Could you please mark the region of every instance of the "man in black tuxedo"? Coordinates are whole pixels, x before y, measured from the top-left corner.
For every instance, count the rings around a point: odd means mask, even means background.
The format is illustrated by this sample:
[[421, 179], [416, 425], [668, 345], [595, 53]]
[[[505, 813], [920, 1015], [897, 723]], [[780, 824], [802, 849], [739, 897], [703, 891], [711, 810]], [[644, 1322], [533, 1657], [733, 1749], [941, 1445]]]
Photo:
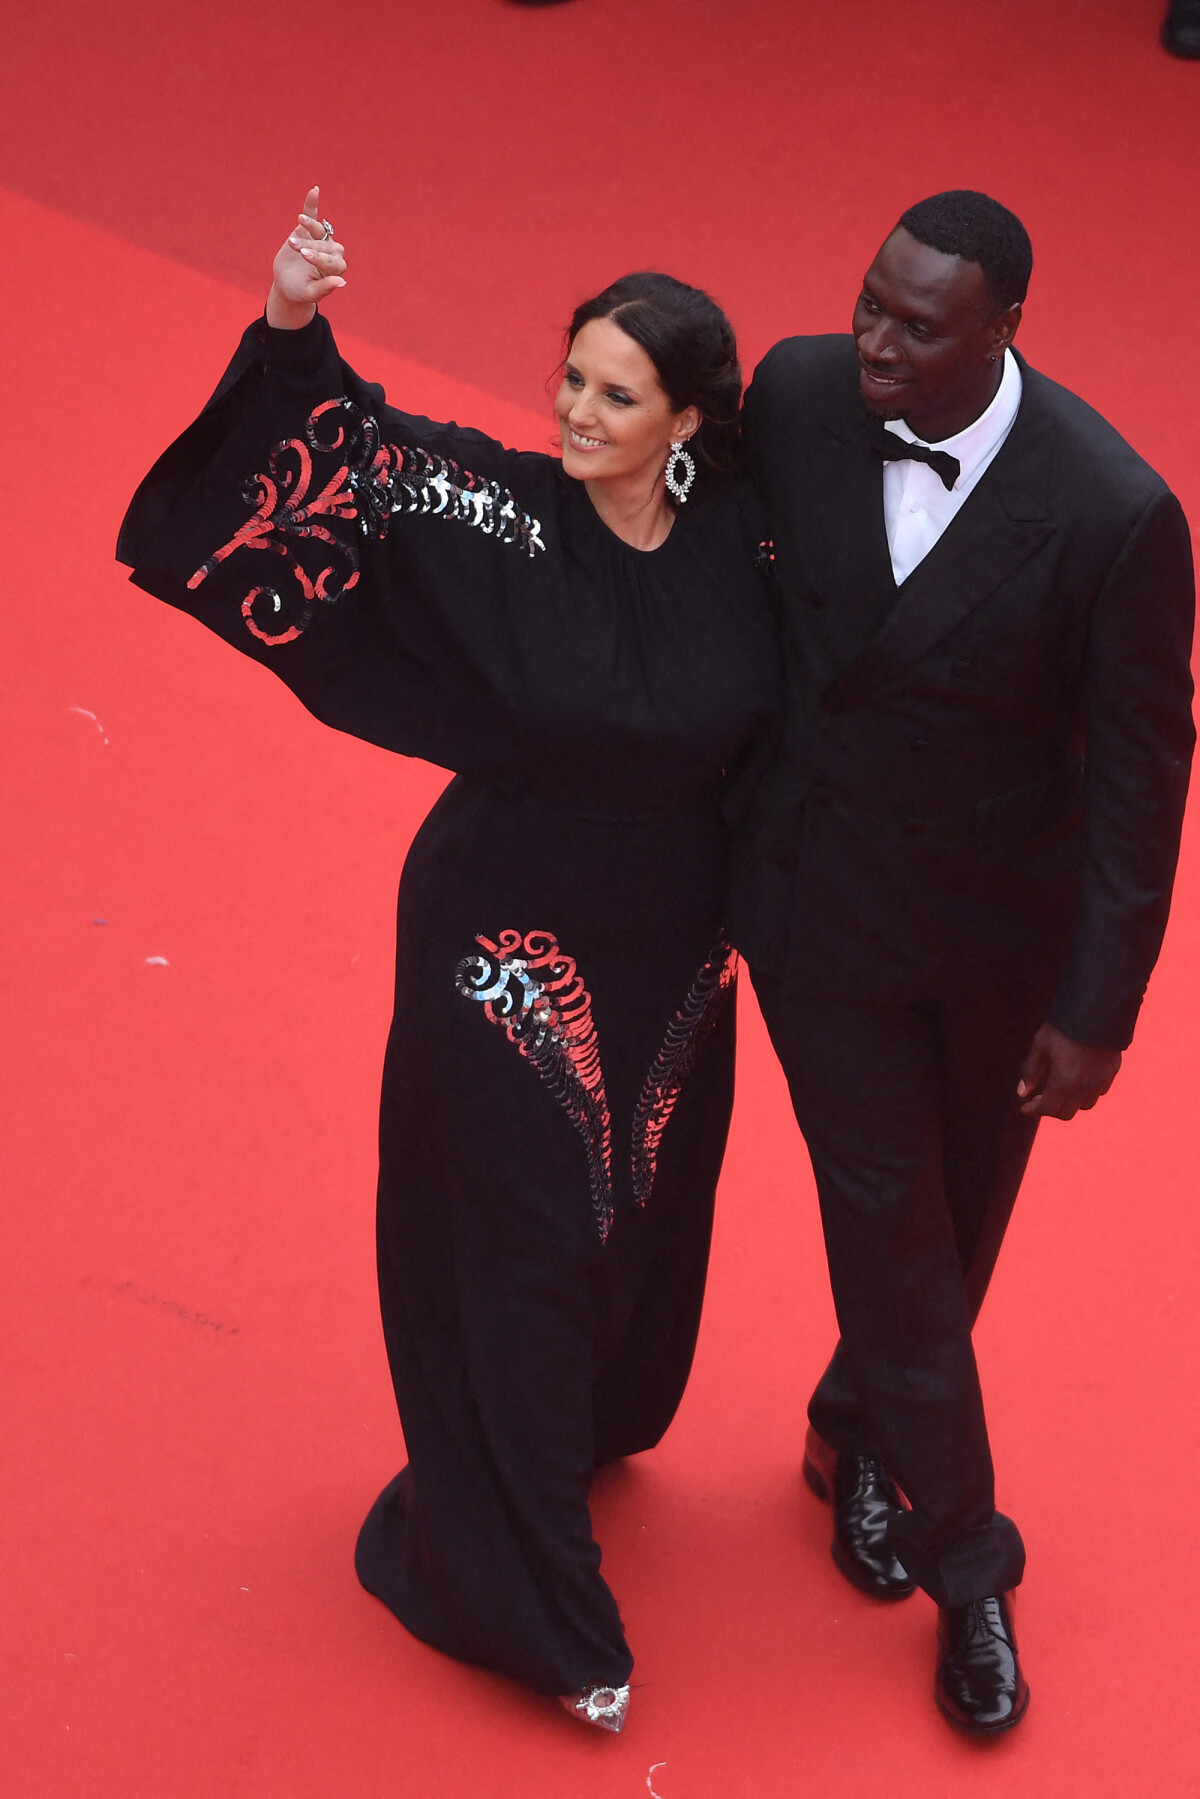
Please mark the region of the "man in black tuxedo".
[[776, 345], [758, 369], [746, 401], [747, 443], [769, 510], [785, 620], [788, 700], [783, 743], [743, 825], [735, 859], [734, 922], [816, 1171], [841, 1341], [812, 1399], [804, 1475], [834, 1506], [834, 1559], [854, 1583], [883, 1599], [925, 1588], [941, 1610], [936, 1700], [953, 1723], [987, 1734], [1019, 1723], [1029, 1699], [1011, 1628], [1010, 1595], [1024, 1569], [1017, 1526], [995, 1510], [993, 1472], [971, 1334], [1041, 1116], [1069, 1117], [1108, 1090], [1128, 1042], [1165, 927], [1194, 738], [1189, 667], [1194, 589], [1187, 521], [1165, 484], [1094, 410], [1026, 364], [1012, 347], [1032, 266], [1030, 240], [1017, 218], [986, 196], [962, 191], [935, 196], [907, 211], [866, 274], [849, 336], [797, 337]]

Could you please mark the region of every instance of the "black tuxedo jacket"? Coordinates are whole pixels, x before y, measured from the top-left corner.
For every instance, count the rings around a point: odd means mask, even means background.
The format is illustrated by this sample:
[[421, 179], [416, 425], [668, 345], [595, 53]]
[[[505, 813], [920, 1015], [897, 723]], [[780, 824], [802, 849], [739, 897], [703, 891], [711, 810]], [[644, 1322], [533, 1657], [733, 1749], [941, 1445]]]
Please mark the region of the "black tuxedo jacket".
[[763, 359], [746, 399], [747, 443], [771, 519], [784, 620], [788, 702], [782, 744], [737, 833], [731, 928], [750, 965], [805, 993], [864, 1000], [933, 998], [972, 979], [1030, 982], [1044, 991], [1050, 1020], [1082, 1042], [1126, 1046], [1165, 928], [1194, 737], [1189, 666], [1194, 590], [1187, 520], [1165, 484], [1094, 410], [1022, 362], [1023, 394], [1006, 443], [935, 547], [898, 590], [892, 574], [883, 516], [881, 461], [868, 448], [876, 426], [861, 404], [852, 337], [786, 339]]

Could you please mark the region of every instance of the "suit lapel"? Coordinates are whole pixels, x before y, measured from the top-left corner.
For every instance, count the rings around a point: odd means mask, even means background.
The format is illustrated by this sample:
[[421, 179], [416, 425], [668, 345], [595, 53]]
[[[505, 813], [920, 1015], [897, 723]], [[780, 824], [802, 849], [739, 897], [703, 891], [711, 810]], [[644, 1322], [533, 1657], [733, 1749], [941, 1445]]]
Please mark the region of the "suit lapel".
[[[1037, 395], [1037, 376], [1022, 365], [1024, 385], [1019, 413], [1009, 436], [995, 460], [940, 539], [898, 592], [897, 599], [868, 645], [825, 695], [826, 705], [848, 705], [925, 654], [953, 630], [1047, 541], [1054, 530], [1047, 513], [1053, 422]], [[859, 536], [864, 518], [882, 517], [879, 463], [868, 451], [869, 430], [855, 438], [858, 457], [876, 483], [873, 513], [859, 510]], [[863, 547], [849, 531], [843, 548], [847, 566], [854, 572], [862, 568]], [[881, 521], [889, 579], [892, 571]]]
[[867, 449], [876, 427], [866, 414], [827, 427], [819, 446], [819, 479], [812, 490], [815, 502], [808, 528], [817, 545], [810, 563], [828, 600], [837, 600], [844, 616], [855, 617], [866, 611], [875, 623], [896, 595], [883, 511], [881, 464]]

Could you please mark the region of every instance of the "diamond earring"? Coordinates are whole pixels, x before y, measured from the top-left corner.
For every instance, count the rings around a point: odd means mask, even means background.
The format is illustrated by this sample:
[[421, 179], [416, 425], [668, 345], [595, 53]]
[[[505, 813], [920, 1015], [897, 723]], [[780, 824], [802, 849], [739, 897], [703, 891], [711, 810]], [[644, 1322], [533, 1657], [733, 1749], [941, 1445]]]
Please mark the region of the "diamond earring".
[[[667, 489], [679, 505], [685, 504], [695, 478], [695, 462], [684, 447], [683, 442], [673, 442], [665, 470], [665, 481]], [[683, 472], [681, 479], [680, 468]]]

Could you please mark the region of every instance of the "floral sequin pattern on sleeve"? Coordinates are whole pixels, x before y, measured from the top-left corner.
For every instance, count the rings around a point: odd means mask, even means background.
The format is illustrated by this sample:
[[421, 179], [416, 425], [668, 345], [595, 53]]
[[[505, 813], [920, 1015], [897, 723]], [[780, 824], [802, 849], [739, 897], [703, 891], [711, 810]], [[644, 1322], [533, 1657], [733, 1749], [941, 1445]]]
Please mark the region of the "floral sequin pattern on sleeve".
[[277, 443], [267, 456], [267, 469], [247, 482], [243, 497], [253, 512], [243, 525], [192, 574], [187, 587], [197, 590], [223, 562], [243, 552], [262, 552], [284, 563], [274, 576], [250, 587], [240, 604], [248, 631], [271, 648], [294, 640], [309, 627], [322, 604], [334, 603], [359, 580], [358, 537], [385, 540], [395, 517], [417, 513], [464, 525], [533, 556], [545, 550], [540, 521], [523, 511], [510, 490], [424, 448], [386, 442], [374, 417], [344, 397], [323, 402], [306, 419], [303, 435]]

